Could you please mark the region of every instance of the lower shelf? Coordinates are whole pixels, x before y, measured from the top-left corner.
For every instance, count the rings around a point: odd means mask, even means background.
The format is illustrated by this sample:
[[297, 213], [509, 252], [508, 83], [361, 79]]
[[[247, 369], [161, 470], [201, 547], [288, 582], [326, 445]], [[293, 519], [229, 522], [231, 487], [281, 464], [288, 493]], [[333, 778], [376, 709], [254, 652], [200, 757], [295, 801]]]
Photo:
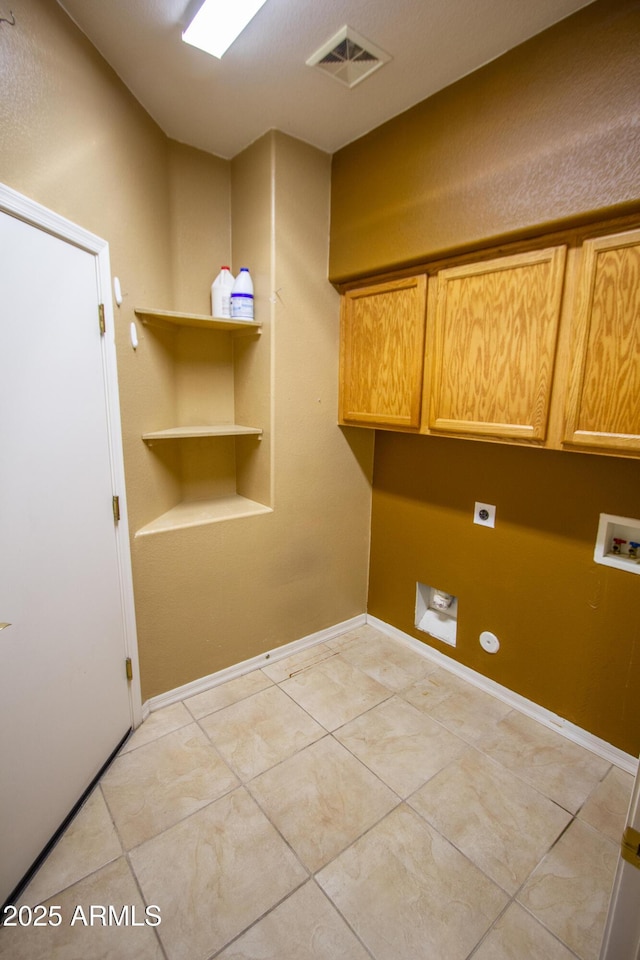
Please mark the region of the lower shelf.
[[200, 426], [178, 427], [143, 434], [142, 439], [148, 441], [167, 439], [176, 439], [212, 437], [255, 435], [259, 437], [262, 433], [262, 428], [251, 427], [234, 424], [217, 424]]
[[234, 495], [215, 499], [185, 502], [179, 504], [138, 530], [134, 536], [140, 537], [163, 532], [208, 524], [224, 520], [268, 513], [272, 512], [271, 508], [236, 494]]

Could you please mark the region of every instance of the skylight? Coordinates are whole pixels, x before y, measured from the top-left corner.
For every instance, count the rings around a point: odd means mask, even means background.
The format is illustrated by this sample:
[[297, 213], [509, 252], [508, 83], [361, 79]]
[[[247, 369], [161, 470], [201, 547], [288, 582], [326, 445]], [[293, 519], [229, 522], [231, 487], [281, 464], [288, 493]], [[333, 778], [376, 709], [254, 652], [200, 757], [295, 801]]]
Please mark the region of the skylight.
[[208, 53], [217, 58], [221, 58], [267, 0], [204, 0], [203, 4], [188, 27], [182, 34], [182, 40]]

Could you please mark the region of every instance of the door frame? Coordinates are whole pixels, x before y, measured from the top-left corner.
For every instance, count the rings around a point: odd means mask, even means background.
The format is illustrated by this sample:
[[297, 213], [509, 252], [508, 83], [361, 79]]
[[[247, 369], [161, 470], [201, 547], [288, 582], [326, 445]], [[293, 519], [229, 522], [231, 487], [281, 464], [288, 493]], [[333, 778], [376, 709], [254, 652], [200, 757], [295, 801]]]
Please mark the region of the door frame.
[[[599, 960], [617, 960], [621, 957], [630, 960], [638, 960], [640, 956], [640, 914], [638, 910], [640, 899], [640, 870], [619, 856], [603, 938]], [[635, 778], [626, 824], [636, 830], [640, 830], [640, 767]]]
[[142, 708], [130, 543], [126, 499], [126, 493], [115, 343], [115, 328], [111, 290], [111, 278], [109, 248], [107, 241], [0, 182], [0, 210], [83, 250], [93, 255], [95, 259], [98, 297], [104, 308], [105, 334], [101, 338], [108, 430], [112, 491], [119, 496], [120, 520], [114, 527], [126, 656], [131, 659], [133, 678], [128, 685], [131, 723], [134, 728], [142, 722]]

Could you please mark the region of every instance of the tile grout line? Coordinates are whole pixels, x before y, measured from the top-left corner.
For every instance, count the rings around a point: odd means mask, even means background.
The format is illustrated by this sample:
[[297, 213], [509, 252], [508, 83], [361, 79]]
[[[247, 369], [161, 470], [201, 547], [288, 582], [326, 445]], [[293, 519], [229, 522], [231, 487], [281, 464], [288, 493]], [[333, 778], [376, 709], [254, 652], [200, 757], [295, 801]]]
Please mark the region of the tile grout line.
[[312, 878], [309, 875], [268, 909], [220, 947], [211, 954], [207, 954], [206, 960], [213, 960], [235, 943], [248, 932], [304, 887]]
[[[136, 872], [127, 852], [125, 855], [127, 863], [135, 885], [143, 902], [146, 907], [150, 906], [143, 892]], [[161, 922], [153, 927], [153, 932], [160, 947], [163, 956], [166, 960], [170, 960], [169, 956], [160, 935]], [[159, 913], [162, 913], [161, 908]]]
[[314, 874], [312, 881], [321, 894], [341, 918], [346, 925], [363, 947], [372, 960], [376, 960], [375, 956], [355, 929], [351, 923], [344, 915], [337, 905], [328, 895], [318, 882], [316, 877]]

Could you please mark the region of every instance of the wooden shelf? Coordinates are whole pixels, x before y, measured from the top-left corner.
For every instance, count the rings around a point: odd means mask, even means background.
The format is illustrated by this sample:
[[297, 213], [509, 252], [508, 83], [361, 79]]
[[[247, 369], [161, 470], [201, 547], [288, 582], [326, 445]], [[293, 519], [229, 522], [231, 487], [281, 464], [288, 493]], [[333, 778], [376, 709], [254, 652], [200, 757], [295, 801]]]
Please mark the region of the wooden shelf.
[[215, 424], [198, 426], [177, 427], [146, 433], [141, 438], [146, 441], [207, 437], [239, 436], [250, 435], [260, 436], [263, 432], [261, 428], [252, 427], [233, 424]]
[[[223, 385], [227, 384], [231, 395], [219, 410], [217, 396], [213, 396], [212, 415], [232, 415], [234, 363], [232, 345], [226, 337], [256, 336], [261, 333], [261, 324], [256, 321], [226, 320], [206, 315], [136, 307], [133, 312], [143, 324], [177, 332], [181, 328], [192, 328], [226, 334], [216, 347], [222, 347], [224, 367]], [[186, 499], [181, 501], [136, 531], [136, 538], [205, 525], [221, 521], [270, 513], [270, 507], [235, 493], [201, 500]], [[214, 493], [217, 489], [231, 491], [236, 490], [236, 464], [233, 455], [234, 443], [204, 445], [202, 450], [183, 449], [185, 456], [179, 458], [173, 467], [182, 495]], [[181, 441], [186, 439], [252, 437], [259, 440], [263, 433], [262, 428], [227, 422], [186, 425], [144, 432], [141, 439], [151, 447], [158, 441]], [[188, 361], [184, 360], [182, 346], [178, 337], [172, 357], [174, 368], [181, 378], [182, 398], [188, 410], [193, 404], [193, 388], [186, 389], [184, 379], [189, 376]], [[198, 334], [198, 347], [202, 343]]]
[[186, 326], [204, 329], [242, 333], [261, 333], [261, 323], [254, 320], [241, 321], [220, 319], [205, 315], [175, 312], [171, 311], [142, 308], [134, 308], [135, 313], [145, 324], [149, 323], [170, 324], [176, 326]]
[[181, 529], [208, 524], [225, 520], [258, 515], [272, 512], [271, 508], [236, 494], [231, 496], [214, 499], [183, 502], [171, 509], [137, 531], [135, 536], [139, 537]]

